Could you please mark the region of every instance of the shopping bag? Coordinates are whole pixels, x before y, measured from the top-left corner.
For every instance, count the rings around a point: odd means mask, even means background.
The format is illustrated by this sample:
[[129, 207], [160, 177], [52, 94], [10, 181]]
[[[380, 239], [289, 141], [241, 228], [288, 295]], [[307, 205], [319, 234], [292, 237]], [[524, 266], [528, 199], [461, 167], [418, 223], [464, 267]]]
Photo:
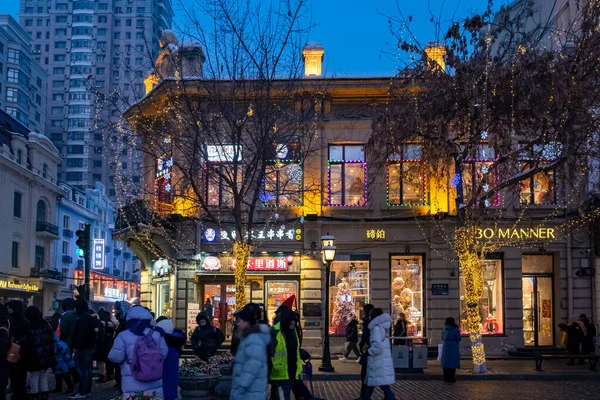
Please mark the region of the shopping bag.
[[440, 361], [441, 363], [443, 347], [443, 343], [439, 343], [441, 344], [438, 344], [438, 352], [437, 361]]
[[566, 346], [567, 342], [567, 332], [563, 330], [560, 342], [560, 346], [562, 347]]

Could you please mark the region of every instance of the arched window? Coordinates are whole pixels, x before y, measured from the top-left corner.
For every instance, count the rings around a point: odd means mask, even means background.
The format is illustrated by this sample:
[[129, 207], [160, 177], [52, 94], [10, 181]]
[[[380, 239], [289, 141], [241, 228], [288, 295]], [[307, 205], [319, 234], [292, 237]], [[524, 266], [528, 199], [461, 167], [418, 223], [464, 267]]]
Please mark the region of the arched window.
[[37, 204], [37, 222], [46, 222], [46, 205], [44, 201], [43, 200], [39, 200]]

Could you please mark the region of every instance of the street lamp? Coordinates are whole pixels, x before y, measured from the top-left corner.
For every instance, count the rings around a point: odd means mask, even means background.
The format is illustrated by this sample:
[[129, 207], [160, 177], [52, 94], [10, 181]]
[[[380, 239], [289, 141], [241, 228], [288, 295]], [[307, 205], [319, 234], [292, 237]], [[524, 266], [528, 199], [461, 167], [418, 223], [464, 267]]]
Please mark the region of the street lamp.
[[335, 259], [336, 248], [334, 244], [335, 240], [334, 236], [328, 234], [321, 237], [322, 245], [322, 259], [326, 267], [325, 306], [325, 326], [323, 348], [322, 364], [319, 368], [319, 371], [328, 372], [334, 372], [334, 369], [331, 363], [330, 346], [329, 341], [329, 304], [330, 270], [331, 262]]

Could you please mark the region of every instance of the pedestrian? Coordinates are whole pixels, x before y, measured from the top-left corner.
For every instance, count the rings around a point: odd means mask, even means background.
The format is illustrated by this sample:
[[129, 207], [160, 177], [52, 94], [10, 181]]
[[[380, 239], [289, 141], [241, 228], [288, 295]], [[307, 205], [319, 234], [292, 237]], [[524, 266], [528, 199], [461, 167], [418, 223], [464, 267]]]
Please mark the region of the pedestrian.
[[347, 361], [351, 351], [355, 353], [357, 357], [357, 360], [360, 359], [360, 352], [358, 348], [358, 321], [354, 317], [348, 324], [346, 328], [346, 335], [345, 352], [343, 356], [338, 360], [343, 361]]
[[53, 331], [53, 332], [57, 332], [60, 322], [61, 315], [58, 311], [54, 313], [50, 319], [49, 323]]
[[295, 380], [298, 380], [302, 369], [302, 362], [300, 354], [300, 341], [296, 330], [297, 319], [295, 313], [288, 309], [284, 309], [280, 315], [280, 321], [273, 326], [276, 340], [276, 344], [275, 353], [272, 359], [272, 367], [270, 375], [271, 391], [271, 399], [286, 400], [290, 399], [293, 385]]
[[9, 315], [6, 306], [0, 304], [0, 400], [6, 400], [6, 389], [8, 385], [9, 377], [9, 364], [7, 360], [9, 350], [11, 343], [9, 328]]
[[[63, 313], [61, 316], [59, 325], [60, 327], [59, 337], [62, 342], [66, 343], [70, 350], [72, 355], [74, 355], [73, 342], [75, 331], [75, 326], [77, 319], [77, 315], [74, 308], [75, 299], [71, 298], [65, 298], [62, 303]], [[71, 375], [75, 384], [77, 384], [79, 380], [79, 375], [76, 367], [71, 370]]]
[[72, 395], [74, 391], [74, 385], [71, 376], [71, 371], [76, 367], [70, 350], [66, 343], [61, 341], [56, 333], [54, 333], [54, 345], [55, 363], [54, 370], [56, 378], [56, 387], [53, 393], [63, 393], [62, 386], [63, 379], [66, 382], [68, 395]]
[[212, 304], [211, 303], [210, 298], [207, 298], [205, 303], [203, 306], [203, 311], [207, 316], [210, 320], [212, 320], [214, 312], [214, 308]]
[[365, 380], [366, 382], [368, 359], [367, 352], [369, 345], [370, 341], [370, 337], [369, 324], [371, 320], [369, 315], [374, 308], [374, 306], [368, 303], [363, 306], [363, 322], [361, 340], [359, 344], [359, 349], [361, 353], [361, 357], [359, 358], [359, 362], [361, 366], [361, 395], [357, 400], [361, 399], [365, 393], [366, 387]]
[[97, 326], [96, 322], [90, 313], [86, 301], [82, 299], [77, 299], [74, 304], [77, 320], [75, 326], [75, 331], [73, 339], [73, 345], [77, 370], [79, 375], [79, 385], [78, 392], [68, 398], [75, 399], [80, 399], [90, 394], [92, 389], [92, 360], [96, 345], [97, 335]]
[[208, 317], [204, 312], [200, 312], [196, 318], [197, 326], [192, 335], [191, 341], [192, 349], [197, 356], [203, 360], [207, 360], [216, 353], [225, 339], [223, 332], [218, 328], [212, 325]]
[[[567, 350], [569, 354], [574, 355], [579, 355], [581, 351], [581, 345], [583, 340], [587, 333], [585, 326], [581, 320], [577, 317], [573, 317], [569, 319], [567, 326]], [[570, 360], [567, 365], [573, 365], [575, 364], [574, 360]]]
[[[115, 318], [117, 322], [117, 325], [114, 338], [122, 332], [126, 330], [126, 317], [128, 312], [130, 308], [130, 303], [126, 301], [116, 301], [114, 305], [115, 313]], [[122, 379], [120, 366], [114, 363], [108, 359], [114, 367], [115, 386], [121, 395], [123, 394], [121, 384]], [[114, 346], [114, 339], [113, 344]]]
[[396, 399], [390, 387], [395, 381], [395, 371], [393, 363], [389, 333], [391, 326], [391, 316], [383, 311], [381, 308], [375, 308], [370, 312], [371, 322], [369, 323], [370, 341], [368, 355], [366, 387], [363, 397], [364, 400], [370, 400], [376, 386], [380, 386], [384, 393], [384, 399], [391, 400]]
[[[407, 328], [408, 324], [404, 313], [399, 313], [399, 317], [397, 321], [394, 326], [393, 333], [393, 337], [407, 337]], [[404, 346], [406, 343], [406, 339], [394, 339], [394, 345]]]
[[97, 340], [96, 349], [92, 359], [96, 361], [99, 376], [96, 383], [104, 383], [113, 379], [108, 374], [107, 364], [110, 362], [107, 357], [110, 350], [112, 348], [115, 329], [114, 325], [110, 318], [110, 314], [102, 308], [101, 308], [96, 315], [97, 319], [96, 323], [98, 326], [99, 332], [97, 336]]
[[456, 369], [460, 367], [460, 345], [461, 337], [459, 329], [455, 322], [454, 318], [448, 317], [445, 322], [445, 327], [442, 333], [442, 339], [443, 343], [441, 361], [444, 377], [444, 381], [452, 383], [456, 382], [455, 377]]
[[48, 378], [50, 369], [55, 367], [54, 342], [54, 332], [49, 324], [43, 317], [38, 308], [34, 306], [30, 306], [25, 311], [24, 315], [29, 323], [31, 329], [33, 357], [30, 358], [26, 364], [27, 370], [30, 374], [31, 400], [47, 400], [49, 396]]
[[164, 338], [159, 331], [152, 328], [152, 316], [143, 306], [135, 306], [128, 311], [126, 319], [127, 329], [120, 333], [116, 338], [113, 346], [109, 353], [108, 358], [113, 362], [120, 365], [121, 371], [121, 385], [124, 397], [132, 396], [141, 391], [147, 395], [151, 395], [155, 392], [158, 397], [163, 398], [163, 364], [168, 354], [168, 348]]
[[66, 343], [73, 352], [72, 342], [73, 344], [73, 338], [75, 334], [75, 326], [77, 319], [77, 315], [74, 306], [75, 300], [71, 298], [63, 299], [62, 306], [64, 311], [60, 318], [60, 340]]
[[268, 357], [267, 348], [271, 341], [269, 330], [264, 331], [259, 324], [255, 314], [247, 305], [246, 307], [237, 313], [238, 334], [241, 340], [235, 357], [230, 395], [230, 400], [242, 400], [267, 399], [268, 371]]
[[[580, 319], [584, 326], [586, 331], [586, 334], [582, 341], [581, 352], [584, 354], [593, 354], [595, 351], [597, 339], [596, 334], [596, 329], [593, 323], [587, 318], [586, 314], [581, 314]], [[583, 363], [584, 363], [584, 360], [579, 360]]]
[[20, 358], [17, 362], [9, 364], [9, 378], [11, 383], [12, 391], [11, 400], [26, 400], [28, 397], [26, 389], [27, 373], [26, 365], [32, 355], [32, 344], [31, 331], [29, 323], [25, 318], [23, 314], [23, 303], [19, 300], [10, 300], [7, 304], [7, 309], [10, 316], [10, 336], [12, 341], [20, 346]]
[[178, 397], [179, 361], [181, 356], [182, 350], [186, 342], [185, 333], [179, 329], [175, 329], [172, 321], [165, 317], [159, 317], [156, 326], [164, 331], [164, 338], [168, 348], [168, 353], [163, 366], [163, 390], [164, 400], [176, 400]]

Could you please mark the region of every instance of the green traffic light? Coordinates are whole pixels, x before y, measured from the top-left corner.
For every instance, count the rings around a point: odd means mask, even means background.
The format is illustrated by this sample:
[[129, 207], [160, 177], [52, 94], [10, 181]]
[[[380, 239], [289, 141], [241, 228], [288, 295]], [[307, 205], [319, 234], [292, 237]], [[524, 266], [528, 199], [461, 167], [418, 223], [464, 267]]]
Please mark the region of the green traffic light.
[[79, 248], [79, 249], [76, 250], [76, 255], [79, 257], [84, 257], [84, 250]]

